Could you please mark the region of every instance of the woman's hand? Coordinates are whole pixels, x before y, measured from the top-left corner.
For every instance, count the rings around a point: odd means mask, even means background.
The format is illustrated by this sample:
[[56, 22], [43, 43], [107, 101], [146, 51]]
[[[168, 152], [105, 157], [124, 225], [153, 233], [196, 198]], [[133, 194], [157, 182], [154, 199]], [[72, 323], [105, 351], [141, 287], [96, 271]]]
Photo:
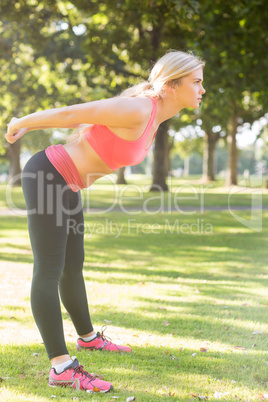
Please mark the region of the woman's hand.
[[8, 131], [5, 135], [6, 140], [11, 144], [15, 143], [18, 139], [22, 137], [25, 133], [29, 131], [29, 128], [17, 128], [17, 126], [16, 124], [19, 119], [13, 117], [8, 125]]

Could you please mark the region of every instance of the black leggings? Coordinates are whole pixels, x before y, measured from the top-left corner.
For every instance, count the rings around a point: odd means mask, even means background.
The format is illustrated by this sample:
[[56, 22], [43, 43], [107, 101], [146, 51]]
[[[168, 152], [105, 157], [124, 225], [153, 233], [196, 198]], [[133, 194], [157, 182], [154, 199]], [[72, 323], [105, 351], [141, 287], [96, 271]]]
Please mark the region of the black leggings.
[[84, 223], [80, 192], [76, 193], [71, 190], [62, 177], [47, 158], [45, 151], [41, 151], [32, 157], [27, 163], [23, 171], [22, 180], [22, 185], [27, 208], [29, 234], [34, 257], [34, 267], [31, 291], [31, 304], [34, 318], [40, 332], [50, 359], [68, 353], [64, 337], [59, 295], [59, 290], [62, 302], [71, 318], [78, 334], [83, 335], [93, 331], [92, 325], [89, 313], [85, 285], [82, 273], [84, 258]]

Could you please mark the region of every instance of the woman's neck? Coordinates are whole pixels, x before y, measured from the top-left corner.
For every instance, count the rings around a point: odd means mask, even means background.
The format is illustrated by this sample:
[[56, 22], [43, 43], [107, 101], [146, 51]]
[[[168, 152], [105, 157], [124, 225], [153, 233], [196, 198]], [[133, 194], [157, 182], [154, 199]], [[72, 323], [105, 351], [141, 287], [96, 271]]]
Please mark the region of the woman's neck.
[[166, 93], [160, 98], [159, 98], [157, 102], [158, 102], [157, 123], [160, 124], [164, 121], [165, 121], [173, 117], [179, 113], [183, 108], [178, 105], [174, 100], [174, 98], [173, 94]]

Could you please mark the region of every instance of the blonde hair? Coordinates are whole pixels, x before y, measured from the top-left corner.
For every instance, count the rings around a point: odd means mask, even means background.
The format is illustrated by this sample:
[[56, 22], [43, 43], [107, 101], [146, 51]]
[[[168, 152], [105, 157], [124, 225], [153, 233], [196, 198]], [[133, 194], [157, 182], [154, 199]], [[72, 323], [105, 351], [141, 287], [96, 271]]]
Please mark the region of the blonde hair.
[[141, 95], [146, 95], [153, 96], [157, 98], [160, 98], [165, 85], [179, 85], [183, 77], [200, 68], [204, 68], [205, 64], [202, 59], [190, 52], [170, 50], [156, 62], [151, 71], [148, 80], [127, 89], [122, 92], [119, 96], [126, 96], [135, 97]]
[[81, 137], [89, 128], [93, 126], [93, 124], [79, 124], [74, 130], [66, 139], [66, 143], [74, 142], [75, 141]]
[[[204, 68], [205, 64], [202, 59], [190, 52], [186, 52], [173, 50], [170, 50], [156, 62], [151, 71], [148, 80], [142, 82], [123, 91], [119, 96], [128, 97], [136, 97], [140, 95], [149, 96], [153, 96], [156, 98], [160, 98], [163, 93], [164, 86], [167, 85], [175, 86], [180, 84], [182, 78], [194, 71], [200, 68]], [[66, 142], [70, 142], [74, 141], [80, 137], [86, 129], [88, 129], [91, 125], [80, 124], [68, 138]]]

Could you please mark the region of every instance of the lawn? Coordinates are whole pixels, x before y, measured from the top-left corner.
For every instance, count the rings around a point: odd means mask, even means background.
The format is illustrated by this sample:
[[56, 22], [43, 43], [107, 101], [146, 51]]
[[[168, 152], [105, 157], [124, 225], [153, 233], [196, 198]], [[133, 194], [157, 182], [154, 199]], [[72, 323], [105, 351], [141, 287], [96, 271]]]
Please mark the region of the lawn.
[[[82, 195], [83, 205], [85, 209], [100, 209], [110, 212], [118, 210], [125, 212], [134, 209], [140, 209], [146, 211], [153, 208], [160, 211], [161, 209], [170, 210], [174, 209], [180, 212], [190, 207], [195, 207], [201, 214], [205, 208], [228, 208], [228, 204], [232, 207], [246, 207], [251, 206], [252, 200], [252, 195], [258, 199], [262, 197], [263, 205], [268, 205], [268, 189], [264, 189], [266, 181], [265, 177], [253, 177], [246, 181], [242, 178], [238, 178], [238, 185], [230, 188], [224, 186], [224, 181], [220, 179], [215, 182], [207, 184], [202, 183], [197, 177], [181, 178], [168, 177], [167, 181], [170, 191], [166, 193], [162, 192], [149, 192], [151, 184], [151, 179], [147, 178], [143, 175], [131, 175], [127, 180], [129, 185], [116, 185], [116, 175], [109, 175], [99, 180], [88, 189], [82, 191]], [[12, 188], [3, 184], [0, 187], [0, 208], [15, 208], [24, 209], [25, 205], [21, 188]]]
[[[200, 400], [251, 401], [264, 399], [268, 391], [268, 357], [267, 353], [268, 329], [268, 295], [267, 290], [268, 268], [267, 250], [268, 224], [268, 211], [263, 211], [256, 232], [250, 226], [250, 211], [235, 211], [236, 217], [229, 211], [200, 211], [199, 206], [196, 211], [181, 212], [177, 210], [150, 213], [129, 211], [125, 212], [85, 213], [85, 266], [84, 270], [91, 314], [97, 330], [107, 324], [106, 334], [115, 342], [131, 345], [133, 351], [132, 355], [79, 352], [75, 350], [76, 334], [67, 313], [63, 310], [66, 337], [71, 355], [75, 355], [88, 371], [102, 376], [114, 384], [114, 390], [107, 395], [90, 394], [68, 389], [48, 387], [49, 362], [31, 314], [29, 296], [32, 271], [32, 258], [25, 216], [1, 216], [0, 227], [0, 303], [1, 307], [0, 324], [0, 399], [4, 401], [71, 401], [76, 399], [86, 401], [126, 401], [127, 397], [135, 396], [137, 401], [194, 401]], [[214, 191], [222, 196], [207, 195], [208, 204], [215, 207], [220, 206], [228, 191], [219, 186]], [[105, 190], [102, 186], [96, 198], [103, 199], [102, 207], [106, 207]], [[16, 189], [15, 201], [21, 200], [21, 189]], [[128, 206], [138, 207], [134, 199]]]

